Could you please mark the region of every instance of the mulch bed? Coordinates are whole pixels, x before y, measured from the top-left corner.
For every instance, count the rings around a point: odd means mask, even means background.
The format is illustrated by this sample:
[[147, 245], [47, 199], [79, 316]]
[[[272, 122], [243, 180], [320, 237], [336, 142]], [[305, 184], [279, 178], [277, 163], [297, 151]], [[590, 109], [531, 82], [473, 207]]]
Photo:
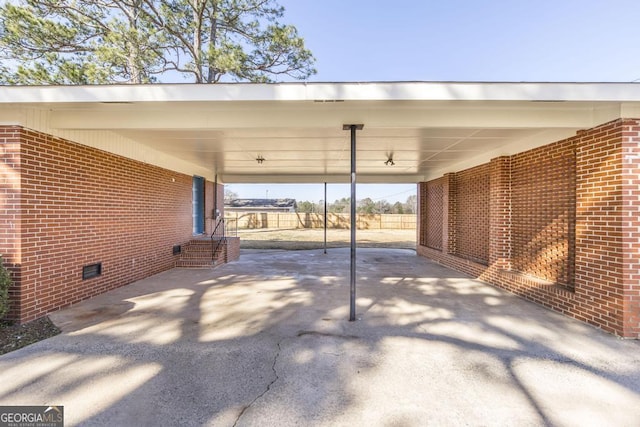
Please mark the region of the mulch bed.
[[56, 335], [61, 332], [50, 320], [48, 317], [44, 317], [24, 324], [12, 324], [0, 323], [0, 355], [10, 352], [34, 343]]

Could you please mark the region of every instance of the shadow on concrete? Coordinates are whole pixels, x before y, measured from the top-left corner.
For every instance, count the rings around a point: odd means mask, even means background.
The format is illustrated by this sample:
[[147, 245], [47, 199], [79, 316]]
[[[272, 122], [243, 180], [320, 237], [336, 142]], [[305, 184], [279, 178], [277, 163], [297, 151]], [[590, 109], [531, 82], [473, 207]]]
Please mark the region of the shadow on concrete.
[[359, 249], [357, 322], [348, 322], [348, 250], [337, 249], [324, 256], [321, 251], [255, 251], [243, 254], [241, 260], [214, 270], [173, 270], [99, 296], [52, 316], [64, 334], [0, 358], [0, 403], [5, 404], [64, 404], [68, 425], [341, 425], [631, 425], [640, 418], [640, 342], [623, 341], [416, 256], [414, 251]]

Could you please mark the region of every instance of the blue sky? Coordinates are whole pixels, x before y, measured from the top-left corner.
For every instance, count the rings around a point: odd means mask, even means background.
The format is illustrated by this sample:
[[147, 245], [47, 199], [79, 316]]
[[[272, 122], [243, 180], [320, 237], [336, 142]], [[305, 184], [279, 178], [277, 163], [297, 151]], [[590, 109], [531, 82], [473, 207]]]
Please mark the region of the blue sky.
[[279, 0], [286, 9], [285, 21], [296, 26], [316, 58], [318, 74], [309, 81], [389, 81], [404, 80], [467, 81], [626, 81], [640, 80], [640, 0], [397, 0], [390, 2], [363, 0]]
[[[640, 81], [640, 0], [397, 0], [390, 2], [363, 0], [279, 0], [286, 9], [284, 21], [296, 26], [316, 58], [317, 74], [308, 80], [320, 82], [367, 81], [516, 81], [623, 82]], [[323, 198], [323, 185], [235, 185], [228, 186], [243, 198], [265, 197], [268, 188], [270, 197], [291, 197], [301, 200], [317, 201]], [[358, 185], [357, 198], [385, 198], [390, 201], [405, 201], [408, 195], [415, 194], [415, 185]], [[329, 185], [328, 201], [349, 196], [349, 185]]]

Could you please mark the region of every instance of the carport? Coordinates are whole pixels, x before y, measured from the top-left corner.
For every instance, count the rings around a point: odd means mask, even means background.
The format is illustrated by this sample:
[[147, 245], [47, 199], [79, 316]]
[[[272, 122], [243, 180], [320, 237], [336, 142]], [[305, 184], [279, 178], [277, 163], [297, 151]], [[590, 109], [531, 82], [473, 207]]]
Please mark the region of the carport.
[[[640, 117], [640, 85], [617, 83], [372, 82], [368, 83], [324, 83], [104, 86], [100, 87], [0, 87], [0, 121], [6, 129], [2, 140], [25, 146], [51, 143], [62, 144], [67, 154], [46, 164], [49, 154], [39, 146], [19, 156], [20, 168], [6, 169], [5, 176], [30, 185], [3, 187], [8, 205], [19, 212], [23, 227], [6, 230], [10, 267], [30, 273], [17, 275], [26, 283], [17, 316], [24, 321], [83, 298], [170, 267], [175, 260], [165, 249], [185, 241], [185, 232], [169, 234], [178, 216], [184, 228], [183, 200], [187, 177], [204, 178], [206, 220], [213, 223], [222, 183], [414, 182], [420, 185], [419, 253], [614, 333], [637, 338], [640, 331], [640, 280], [633, 274], [639, 246], [637, 224], [631, 216], [639, 205], [637, 193], [622, 187], [635, 183], [640, 152], [635, 118]], [[566, 198], [577, 210], [528, 230], [525, 243], [543, 241], [540, 247], [516, 260], [520, 231], [512, 223], [512, 158], [522, 153], [545, 153], [552, 168], [554, 159], [547, 146], [570, 139], [568, 170]], [[82, 223], [61, 233], [81, 239], [97, 235], [90, 252], [81, 242], [39, 245], [34, 240], [50, 237], [40, 218], [64, 218], [47, 211], [41, 196], [52, 190], [51, 201], [62, 210], [70, 209], [76, 187], [58, 195], [58, 178], [49, 183], [49, 175], [38, 170], [46, 165], [58, 172], [65, 169], [91, 184], [82, 187], [88, 198], [104, 184], [106, 196], [126, 186], [111, 177], [126, 179], [133, 204], [154, 189], [159, 197], [174, 195], [159, 209], [152, 199], [130, 211], [109, 201], [92, 207], [133, 215], [151, 211], [150, 218], [113, 236], [106, 222]], [[463, 244], [454, 214], [466, 205], [456, 188], [475, 194], [465, 183], [475, 180], [462, 173], [483, 166], [486, 216], [492, 218], [482, 237], [485, 254], [459, 254], [456, 247]], [[42, 303], [30, 284], [50, 259], [59, 276], [87, 267], [114, 274], [104, 286], [90, 286], [78, 281], [79, 292], [49, 304]], [[594, 159], [614, 171], [610, 182], [597, 182], [604, 170], [591, 170], [586, 166]], [[610, 152], [593, 149], [601, 138], [597, 131], [616, 139], [605, 143]], [[34, 203], [11, 202], [19, 192], [29, 191]], [[153, 248], [143, 236], [144, 232], [161, 237]], [[71, 249], [87, 257], [70, 265]], [[99, 260], [111, 256], [113, 268], [99, 268]], [[582, 289], [580, 281], [598, 284], [600, 291]], [[538, 186], [530, 191], [544, 190], [551, 204], [556, 194]], [[60, 231], [54, 223], [46, 226], [57, 236]], [[153, 263], [158, 264], [142, 273], [136, 269]], [[13, 176], [17, 170], [30, 175], [27, 179]], [[617, 212], [609, 221], [604, 216], [608, 209]], [[63, 160], [82, 164], [59, 167]], [[107, 239], [114, 253], [104, 254]], [[606, 219], [591, 222], [597, 213]], [[133, 170], [141, 169], [137, 176], [127, 176]]]
[[[640, 293], [638, 281], [640, 134], [640, 93], [640, 84], [488, 83], [423, 83], [419, 82], [184, 86], [0, 87], [1, 191], [7, 226], [2, 231], [3, 252], [17, 278], [15, 315], [23, 321], [49, 312], [65, 333], [0, 357], [0, 402], [7, 405], [61, 404], [69, 424], [277, 425], [633, 425], [640, 417], [639, 341], [618, 339], [584, 323], [631, 338], [638, 338]], [[356, 322], [349, 322], [353, 268], [349, 250], [268, 253], [257, 251], [214, 269], [175, 269], [174, 249], [192, 236], [192, 177], [204, 178], [206, 209], [213, 213], [223, 182], [350, 182], [354, 168], [358, 182], [416, 182], [419, 189], [418, 257], [414, 251], [358, 250]], [[488, 212], [488, 228], [475, 240], [487, 242], [488, 261], [464, 255], [460, 223], [479, 212]], [[527, 228], [520, 217], [529, 198], [556, 212], [555, 198], [564, 200], [558, 215]], [[519, 246], [536, 249], [526, 260], [542, 275], [560, 272], [574, 281], [557, 283], [520, 272]], [[96, 266], [94, 278], [81, 278], [85, 265]], [[361, 124], [354, 151], [350, 125]], [[522, 165], [545, 172], [527, 176]], [[574, 317], [580, 321], [546, 310], [541, 304]], [[467, 209], [481, 196], [480, 209]], [[426, 258], [457, 268], [458, 273]], [[531, 305], [513, 292], [539, 303]]]

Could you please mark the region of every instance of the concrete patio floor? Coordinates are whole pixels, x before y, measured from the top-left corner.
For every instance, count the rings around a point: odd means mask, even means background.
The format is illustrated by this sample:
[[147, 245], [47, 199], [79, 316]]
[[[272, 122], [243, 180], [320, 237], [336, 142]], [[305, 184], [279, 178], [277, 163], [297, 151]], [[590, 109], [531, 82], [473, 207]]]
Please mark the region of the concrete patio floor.
[[349, 281], [349, 249], [332, 249], [327, 256], [320, 251], [244, 251], [240, 260], [213, 270], [171, 270], [75, 305], [50, 317], [64, 332], [60, 335], [0, 357], [0, 405], [64, 404], [66, 425], [265, 426], [336, 426], [459, 426], [636, 426], [640, 424], [640, 341], [624, 341], [416, 256], [411, 250], [359, 249], [358, 254], [358, 321], [348, 323]]

